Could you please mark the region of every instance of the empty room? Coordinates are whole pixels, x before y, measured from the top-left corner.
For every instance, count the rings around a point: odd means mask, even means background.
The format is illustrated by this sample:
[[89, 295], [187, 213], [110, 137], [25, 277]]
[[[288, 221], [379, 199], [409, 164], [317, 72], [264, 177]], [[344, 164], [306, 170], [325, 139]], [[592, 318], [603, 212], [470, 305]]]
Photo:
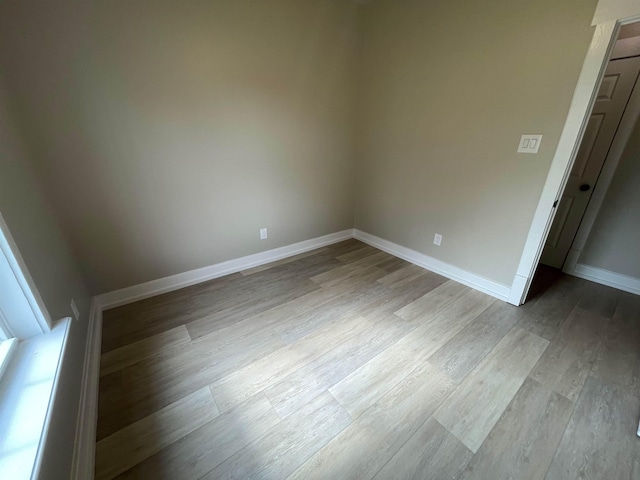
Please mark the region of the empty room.
[[0, 0], [0, 479], [250, 479], [639, 479], [640, 473], [640, 137], [640, 4], [635, 0], [193, 0]]

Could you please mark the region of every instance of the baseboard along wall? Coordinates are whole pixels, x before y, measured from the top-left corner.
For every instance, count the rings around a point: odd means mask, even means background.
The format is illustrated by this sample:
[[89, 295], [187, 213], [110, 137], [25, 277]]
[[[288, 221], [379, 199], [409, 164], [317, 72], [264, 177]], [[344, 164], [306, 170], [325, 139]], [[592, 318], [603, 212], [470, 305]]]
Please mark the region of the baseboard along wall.
[[354, 232], [354, 238], [407, 261], [470, 287], [504, 301], [508, 301], [511, 287], [495, 282], [486, 278], [459, 268], [447, 263], [395, 243], [356, 229]]
[[259, 266], [339, 242], [353, 237], [353, 230], [349, 229], [308, 240], [231, 260], [158, 279], [106, 293], [97, 296], [98, 302], [104, 309], [112, 308], [200, 283], [251, 268]]
[[568, 274], [604, 285], [638, 295], [640, 295], [640, 279], [584, 264], [577, 263], [571, 271], [567, 271]]

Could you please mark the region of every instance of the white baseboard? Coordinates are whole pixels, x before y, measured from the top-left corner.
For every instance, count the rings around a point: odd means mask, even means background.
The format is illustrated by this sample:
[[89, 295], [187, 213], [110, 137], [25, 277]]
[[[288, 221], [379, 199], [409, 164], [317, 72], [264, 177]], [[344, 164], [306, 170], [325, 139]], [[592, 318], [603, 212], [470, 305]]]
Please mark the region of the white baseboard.
[[510, 287], [493, 281], [446, 263], [424, 254], [362, 231], [354, 229], [354, 238], [355, 238], [386, 252], [441, 275], [499, 299], [505, 301], [509, 301], [510, 291]]
[[89, 318], [89, 322], [85, 352], [81, 393], [76, 426], [76, 431], [71, 480], [85, 480], [94, 478], [97, 419], [98, 396], [100, 369], [100, 363], [102, 328], [102, 306], [95, 296], [92, 300]]
[[210, 280], [303, 253], [351, 238], [353, 238], [353, 230], [349, 229], [282, 247], [201, 268], [128, 287], [96, 296], [98, 301], [103, 309], [112, 308]]
[[512, 285], [510, 289], [510, 294], [507, 302], [513, 305], [518, 306], [522, 305], [525, 300], [525, 293], [528, 289], [527, 288], [528, 278], [518, 274], [516, 274]]
[[571, 275], [631, 293], [640, 295], [640, 279], [599, 268], [583, 264], [576, 264], [572, 271], [566, 271]]

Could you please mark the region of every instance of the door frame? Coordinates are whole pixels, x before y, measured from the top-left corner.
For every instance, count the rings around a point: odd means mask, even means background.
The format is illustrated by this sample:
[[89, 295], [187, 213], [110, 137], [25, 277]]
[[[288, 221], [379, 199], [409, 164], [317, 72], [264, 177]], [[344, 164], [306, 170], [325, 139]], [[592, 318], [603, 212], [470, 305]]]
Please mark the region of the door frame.
[[598, 0], [592, 24], [595, 28], [590, 46], [585, 57], [562, 133], [535, 212], [510, 292], [508, 302], [515, 305], [521, 305], [525, 300], [538, 264], [557, 209], [555, 207], [560, 201], [573, 165], [607, 65], [621, 25], [640, 21], [640, 3], [636, 0]]
[[594, 190], [566, 259], [562, 268], [563, 272], [574, 275], [581, 273], [575, 269], [579, 264], [579, 260], [604, 201], [623, 153], [640, 117], [640, 81], [637, 81], [631, 92], [628, 103], [610, 147], [609, 152], [606, 157], [599, 177], [595, 185]]

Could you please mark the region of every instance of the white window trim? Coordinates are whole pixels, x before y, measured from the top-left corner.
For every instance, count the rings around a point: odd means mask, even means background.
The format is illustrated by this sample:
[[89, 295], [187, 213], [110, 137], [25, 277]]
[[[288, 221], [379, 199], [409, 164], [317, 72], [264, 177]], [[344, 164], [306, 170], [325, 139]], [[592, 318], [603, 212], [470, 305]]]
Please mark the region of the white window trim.
[[9, 360], [11, 356], [15, 351], [18, 344], [18, 339], [13, 338], [0, 341], [0, 381], [8, 366]]
[[38, 478], [45, 444], [47, 440], [61, 369], [71, 325], [71, 318], [65, 318], [53, 324], [49, 314], [3, 218], [0, 213], [0, 275], [5, 289], [0, 299], [0, 383], [0, 478], [31, 479]]
[[0, 383], [0, 432], [6, 436], [0, 444], [0, 478], [23, 480], [39, 478], [43, 454], [49, 435], [49, 429], [59, 383], [61, 368], [65, 353], [72, 321], [68, 317], [57, 322], [51, 331], [24, 340], [16, 341], [15, 352], [8, 364], [5, 378]]
[[[52, 325], [51, 318], [37, 289], [22, 257], [3, 217], [0, 212], [0, 252], [6, 259], [15, 279], [30, 307], [31, 313], [30, 318], [22, 318], [18, 319], [6, 318], [3, 314], [0, 320], [0, 330], [9, 338], [14, 336], [25, 338], [50, 331]], [[23, 332], [16, 336], [15, 332]], [[20, 321], [19, 325], [14, 322]]]
[[7, 340], [13, 336], [9, 336], [9, 331], [8, 327], [7, 322], [5, 319], [5, 315], [0, 307], [0, 342]]

